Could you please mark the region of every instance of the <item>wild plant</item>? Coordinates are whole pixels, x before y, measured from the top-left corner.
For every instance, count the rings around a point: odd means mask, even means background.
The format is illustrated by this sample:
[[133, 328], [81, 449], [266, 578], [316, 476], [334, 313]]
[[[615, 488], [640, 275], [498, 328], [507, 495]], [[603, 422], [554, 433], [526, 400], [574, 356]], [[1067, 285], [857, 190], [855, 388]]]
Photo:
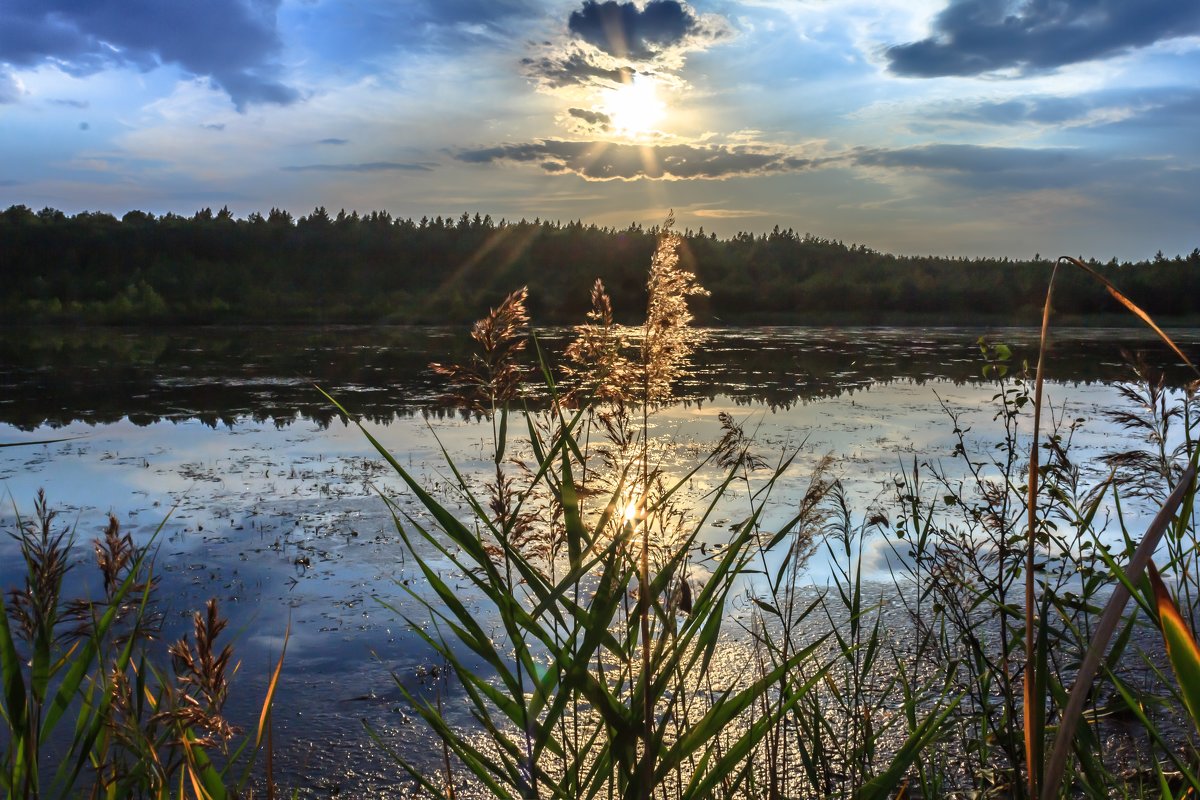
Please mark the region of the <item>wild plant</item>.
[[[162, 619], [154, 604], [157, 581], [152, 571], [151, 544], [138, 546], [111, 515], [103, 536], [92, 543], [103, 590], [98, 598], [66, 598], [63, 592], [64, 578], [72, 568], [73, 529], [56, 527], [56, 514], [39, 492], [33, 520], [19, 520], [13, 534], [26, 567], [24, 585], [11, 590], [0, 612], [0, 682], [3, 686], [2, 716], [8, 739], [0, 755], [0, 784], [10, 797], [72, 796], [82, 792], [94, 797], [183, 796], [185, 784], [197, 797], [228, 798], [247, 783], [254, 757], [261, 748], [282, 659], [270, 681], [256, 736], [230, 749], [236, 732], [222, 715], [231, 649], [218, 649], [215, 640], [226, 624], [213, 601], [203, 618], [197, 614], [195, 648], [184, 639], [172, 646], [173, 671], [162, 671], [150, 657], [150, 647], [157, 638]], [[209, 756], [210, 749], [220, 753], [220, 767]], [[268, 795], [273, 794], [268, 770]]]
[[[896, 533], [904, 542], [914, 615], [936, 634], [937, 653], [960, 664], [968, 699], [959, 716], [961, 750], [968, 766], [960, 776], [966, 789], [1048, 799], [1081, 790], [1091, 794], [1130, 790], [1105, 752], [1102, 722], [1118, 705], [1133, 713], [1160, 748], [1170, 749], [1144, 709], [1128, 707], [1134, 699], [1121, 678], [1139, 619], [1167, 620], [1151, 595], [1136, 586], [1161, 541], [1165, 541], [1169, 566], [1179, 571], [1184, 596], [1194, 552], [1195, 439], [1191, 393], [1185, 391], [1178, 410], [1169, 403], [1163, 384], [1156, 379], [1120, 389], [1132, 409], [1112, 411], [1117, 423], [1143, 433], [1151, 449], [1118, 454], [1108, 460], [1115, 472], [1098, 486], [1086, 487], [1069, 446], [1078, 422], [1062, 410], [1056, 415], [1043, 399], [1044, 365], [1052, 300], [1048, 291], [1036, 374], [1021, 370], [1013, 386], [1007, 386], [1009, 348], [981, 342], [986, 376], [997, 379], [997, 415], [1004, 420], [1004, 439], [992, 451], [972, 448], [956, 414], [948, 409], [959, 441], [955, 453], [966, 465], [954, 481], [935, 464], [917, 465], [899, 484], [902, 509]], [[1127, 531], [1120, 498], [1138, 496], [1162, 507], [1139, 542]], [[1186, 365], [1191, 363], [1166, 334], [1112, 285], [1100, 278], [1112, 295], [1151, 327]], [[1105, 540], [1108, 518], [1101, 510], [1106, 501], [1114, 508], [1119, 545]], [[1185, 418], [1191, 423], [1175, 438], [1170, 435], [1171, 422]], [[1114, 701], [1105, 701], [1097, 676], [1112, 686]], [[1185, 776], [1191, 775], [1175, 753], [1166, 753]], [[1139, 601], [1133, 614], [1123, 613], [1131, 595]], [[1025, 589], [1023, 611], [1015, 601], [1022, 582]], [[1160, 684], [1169, 695], [1175, 692], [1160, 671]], [[1015, 455], [1028, 452], [1024, 465]], [[1071, 258], [1064, 262], [1088, 270]]]
[[[444, 798], [456, 795], [455, 767], [496, 797], [743, 797], [767, 792], [820, 794], [818, 784], [774, 777], [763, 783], [761, 768], [802, 748], [796, 717], [838, 659], [860, 659], [866, 641], [856, 635], [826, 649], [827, 635], [760, 640], [757, 674], [715, 672], [714, 664], [748, 651], [725, 629], [732, 605], [778, 548], [788, 554], [774, 585], [796, 630], [816, 606], [802, 606], [794, 581], [822, 531], [821, 499], [830, 485], [822, 475], [795, 518], [772, 525], [765, 516], [773, 487], [793, 462], [787, 457], [760, 479], [753, 476], [764, 467], [733, 418], [723, 420], [726, 434], [708, 456], [681, 474], [664, 467], [647, 423], [654, 408], [667, 401], [697, 340], [686, 299], [703, 291], [678, 261], [679, 240], [667, 219], [649, 273], [647, 319], [639, 330], [618, 327], [602, 283], [592, 287], [593, 309], [568, 348], [564, 384], [543, 356], [538, 364], [550, 405], [544, 417], [525, 410], [527, 436], [518, 443], [508, 441], [509, 404], [489, 391], [497, 475], [483, 494], [450, 462], [462, 511], [438, 501], [363, 427], [363, 432], [424, 508], [420, 517], [389, 501], [397, 525], [433, 595], [403, 587], [430, 624], [391, 605], [449, 668], [479, 729], [461, 730], [449, 725], [441, 703], [404, 693], [445, 747], [443, 776], [428, 775], [402, 753], [391, 755], [427, 792]], [[885, 797], [902, 779], [943, 718], [919, 708], [915, 689], [902, 745], [888, 755], [854, 761], [858, 797]], [[518, 350], [481, 333], [503, 316], [497, 308], [472, 333], [485, 351], [468, 366], [437, 369], [463, 387], [491, 387], [483, 366], [496, 364], [486, 349], [499, 344], [509, 356]], [[728, 501], [735, 482], [744, 489], [748, 512], [721, 547], [700, 547], [714, 510]], [[485, 611], [472, 611], [441, 575], [449, 566], [485, 599]], [[715, 491], [686, 497], [688, 481], [703, 467], [723, 473]], [[844, 731], [810, 724], [826, 743]], [[521, 463], [515, 472], [500, 467], [510, 449]], [[526, 546], [532, 538], [551, 543], [542, 549]]]

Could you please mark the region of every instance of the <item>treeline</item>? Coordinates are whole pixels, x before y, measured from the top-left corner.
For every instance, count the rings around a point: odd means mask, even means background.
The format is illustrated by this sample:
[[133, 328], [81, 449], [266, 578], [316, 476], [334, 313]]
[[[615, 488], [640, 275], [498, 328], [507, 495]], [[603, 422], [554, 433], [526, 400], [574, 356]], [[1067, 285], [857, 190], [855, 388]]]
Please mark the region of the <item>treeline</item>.
[[[130, 212], [119, 219], [106, 213], [65, 214], [50, 208], [37, 212], [16, 204], [0, 214], [0, 305], [10, 323], [65, 321], [125, 323], [312, 322], [461, 323], [475, 318], [514, 287], [530, 286], [532, 316], [541, 323], [578, 321], [589, 306], [589, 289], [596, 276], [605, 280], [619, 314], [635, 319], [645, 303], [644, 282], [658, 229], [634, 225], [620, 230], [573, 222], [495, 220], [483, 215], [398, 220], [385, 212], [329, 214], [323, 207], [297, 219], [279, 209], [238, 220], [227, 209], [205, 209], [190, 217]], [[786, 229], [721, 239], [700, 229], [685, 231], [683, 259], [712, 294], [698, 303], [701, 322], [791, 322], [849, 320], [863, 323], [914, 318], [969, 322], [980, 317], [1026, 323], [1039, 317], [1052, 261], [895, 256]], [[1200, 317], [1200, 248], [1185, 257], [1091, 264], [1151, 313], [1166, 318]], [[1089, 277], [1072, 269], [1060, 274], [1055, 294], [1056, 310], [1083, 318], [1118, 311], [1114, 301]]]

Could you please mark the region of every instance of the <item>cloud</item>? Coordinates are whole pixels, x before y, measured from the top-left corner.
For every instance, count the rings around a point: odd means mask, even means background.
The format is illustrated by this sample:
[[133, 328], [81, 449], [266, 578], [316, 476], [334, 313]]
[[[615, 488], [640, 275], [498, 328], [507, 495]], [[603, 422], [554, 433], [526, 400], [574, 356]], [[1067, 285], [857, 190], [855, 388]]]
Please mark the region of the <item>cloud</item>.
[[276, 13], [280, 0], [211, 0], [201, 3], [166, 0], [87, 0], [48, 0], [44, 2], [10, 3], [0, 6], [0, 61], [20, 67], [32, 67], [51, 62], [73, 75], [88, 75], [119, 65], [147, 71], [164, 64], [174, 64], [192, 75], [206, 77], [225, 91], [240, 111], [255, 103], [289, 104], [299, 99], [299, 92], [279, 81], [280, 67], [275, 60], [282, 46], [276, 28]]
[[280, 168], [284, 171], [291, 172], [331, 172], [364, 173], [395, 171], [420, 171], [427, 172], [432, 171], [433, 165], [424, 163], [375, 162], [368, 162], [364, 163], [342, 164], [316, 164], [285, 166]]
[[633, 2], [585, 0], [581, 9], [572, 13], [567, 21], [570, 32], [612, 56], [637, 60], [648, 60], [658, 53], [682, 42], [699, 28], [698, 20], [689, 8], [676, 0], [651, 0], [640, 8]]
[[90, 102], [85, 100], [65, 99], [50, 99], [48, 102], [53, 105], [79, 109], [86, 109], [90, 107]]
[[897, 149], [857, 148], [844, 155], [846, 161], [863, 168], [922, 175], [946, 186], [967, 191], [971, 196], [1020, 195], [1051, 191], [1084, 192], [1096, 203], [1102, 200], [1130, 213], [1140, 205], [1146, 208], [1173, 205], [1173, 215], [1183, 211], [1193, 214], [1196, 205], [1187, 184], [1200, 178], [1200, 168], [1173, 159], [1121, 157], [1104, 152], [1065, 148], [1031, 148], [941, 144]]
[[324, 145], [338, 146], [348, 144], [349, 139], [331, 137], [329, 138], [324, 138], [317, 141], [317, 144]]
[[1186, 128], [1190, 131], [1200, 119], [1200, 90], [1193, 87], [1163, 87], [1151, 89], [1127, 90], [1107, 90], [1088, 95], [1071, 97], [1033, 96], [1016, 100], [978, 103], [941, 114], [943, 118], [980, 124], [1005, 126], [1030, 124], [1057, 127], [1096, 128], [1117, 125], [1149, 129]]
[[398, 53], [435, 53], [460, 56], [466, 48], [520, 45], [530, 34], [531, 30], [546, 13], [541, 0], [353, 0], [349, 2], [318, 2], [304, 0], [290, 5], [289, 22], [296, 27], [288, 29], [304, 40], [306, 53], [318, 55], [318, 60], [335, 64], [338, 71], [354, 74], [376, 74], [381, 61], [388, 61]]
[[608, 114], [597, 111], [578, 108], [569, 108], [568, 111], [569, 116], [578, 120], [593, 128], [603, 131], [609, 130], [611, 124], [611, 118]]
[[21, 87], [12, 74], [0, 68], [0, 104], [16, 103], [20, 98], [22, 93]]
[[1200, 33], [1200, 4], [1185, 0], [1024, 0], [1016, 7], [1006, 0], [954, 0], [936, 16], [931, 37], [886, 49], [891, 72], [909, 77], [967, 76], [1005, 70], [1027, 73], [1052, 69], [1071, 64], [1115, 56], [1156, 42]]
[[636, 71], [627, 66], [608, 66], [597, 63], [584, 52], [576, 50], [568, 50], [537, 58], [523, 58], [521, 64], [526, 67], [527, 73], [537, 78], [545, 85], [551, 88], [560, 88], [575, 85], [584, 85], [598, 81], [605, 81], [616, 84], [630, 83]]
[[85, 121], [80, 122], [78, 126], [80, 131], [86, 131], [90, 129], [90, 124]]
[[224, 131], [226, 127], [226, 123], [207, 123], [200, 126], [206, 130], [219, 131]]
[[753, 218], [769, 216], [769, 212], [749, 209], [698, 209], [691, 212], [693, 216], [702, 218], [721, 219], [734, 219]]
[[568, 17], [569, 40], [541, 43], [544, 55], [522, 59], [527, 74], [539, 81], [544, 88], [557, 89], [579, 85], [628, 84], [636, 73], [661, 75], [679, 70], [687, 53], [706, 49], [731, 35], [731, 27], [725, 19], [715, 14], [698, 15], [687, 3], [677, 0], [651, 0], [643, 5], [632, 2], [585, 0], [583, 5]]
[[746, 146], [667, 144], [649, 146], [592, 141], [544, 140], [525, 144], [513, 144], [460, 152], [456, 156], [460, 161], [477, 164], [501, 162], [535, 163], [548, 173], [572, 173], [591, 181], [653, 179], [720, 179], [803, 170], [821, 165], [824, 160], [799, 157], [786, 151]]
[[1095, 158], [1079, 151], [1063, 148], [1047, 148], [1043, 149], [968, 145], [939, 144], [896, 149], [860, 148], [851, 151], [850, 158], [857, 166], [925, 172], [981, 190], [1032, 190], [1078, 186], [1081, 173], [1095, 168], [1098, 162]]

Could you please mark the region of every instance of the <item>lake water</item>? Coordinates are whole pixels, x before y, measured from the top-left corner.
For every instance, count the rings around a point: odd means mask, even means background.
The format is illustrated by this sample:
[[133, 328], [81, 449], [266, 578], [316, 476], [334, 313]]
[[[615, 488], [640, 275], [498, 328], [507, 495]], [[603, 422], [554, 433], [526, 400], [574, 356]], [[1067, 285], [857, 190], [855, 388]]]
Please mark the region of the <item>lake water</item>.
[[[400, 602], [398, 583], [421, 584], [377, 491], [415, 510], [359, 431], [341, 418], [313, 386], [320, 385], [362, 418], [397, 458], [438, 492], [448, 483], [438, 441], [464, 470], [483, 470], [491, 461], [491, 426], [443, 404], [440, 384], [426, 364], [466, 360], [470, 342], [457, 331], [436, 329], [314, 328], [10, 330], [0, 334], [0, 442], [63, 441], [0, 449], [0, 477], [8, 500], [4, 523], [11, 529], [14, 508], [27, 514], [40, 487], [83, 545], [100, 532], [110, 511], [143, 542], [160, 528], [156, 565], [170, 633], [183, 631], [189, 611], [215, 595], [228, 615], [242, 667], [233, 689], [244, 721], [261, 692], [290, 620], [291, 636], [275, 719], [278, 748], [290, 786], [312, 795], [386, 793], [401, 777], [363, 734], [363, 719], [408, 753], [434, 753], [428, 734], [405, 711], [392, 675], [415, 689], [427, 684], [433, 660], [386, 602]], [[1036, 330], [753, 328], [709, 331], [675, 403], [652, 416], [652, 435], [670, 445], [667, 466], [683, 470], [720, 439], [719, 412], [729, 411], [755, 439], [758, 454], [773, 462], [785, 452], [799, 454], [772, 497], [767, 521], [790, 517], [813, 466], [829, 453], [859, 512], [894, 490], [894, 476], [916, 462], [954, 467], [954, 410], [974, 454], [986, 455], [1001, 433], [992, 402], [996, 384], [982, 381], [978, 336], [1011, 346], [1015, 364], [1036, 358]], [[1121, 351], [1141, 351], [1178, 386], [1187, 376], [1151, 335], [1135, 329], [1055, 330], [1047, 393], [1056, 414], [1082, 421], [1074, 440], [1076, 458], [1100, 478], [1099, 455], [1131, 445], [1127, 434], [1107, 420], [1104, 412], [1127, 405], [1113, 383], [1132, 376]], [[82, 548], [69, 588], [80, 595], [99, 585]], [[719, 543], [738, 510], [720, 508], [701, 538]], [[18, 579], [11, 541], [0, 542], [0, 576], [7, 587]], [[1200, 353], [1200, 329], [1171, 332], [1186, 353]], [[562, 348], [565, 332], [552, 330], [540, 336], [552, 358]], [[818, 586], [827, 580], [830, 567], [818, 556], [807, 575]], [[865, 555], [870, 569], [884, 568], [883, 543]], [[700, 495], [717, 477], [701, 472], [690, 489]]]

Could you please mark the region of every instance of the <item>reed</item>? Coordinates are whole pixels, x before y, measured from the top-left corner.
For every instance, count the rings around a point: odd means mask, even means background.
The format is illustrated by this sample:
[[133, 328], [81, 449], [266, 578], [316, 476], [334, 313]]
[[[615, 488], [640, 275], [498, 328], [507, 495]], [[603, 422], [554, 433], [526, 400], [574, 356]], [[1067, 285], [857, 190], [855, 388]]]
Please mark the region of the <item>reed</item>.
[[[254, 757], [261, 750], [283, 657], [270, 680], [256, 736], [238, 741], [238, 733], [223, 716], [232, 649], [215, 641], [226, 625], [214, 600], [195, 619], [194, 644], [183, 638], [170, 647], [172, 666], [166, 669], [150, 657], [162, 625], [155, 604], [157, 580], [153, 572], [152, 543], [139, 547], [111, 515], [104, 534], [92, 544], [103, 591], [98, 598], [70, 598], [64, 594], [64, 579], [72, 569], [73, 529], [56, 526], [56, 513], [39, 492], [32, 520], [18, 519], [14, 536], [27, 571], [22, 585], [10, 590], [0, 609], [0, 683], [3, 687], [2, 720], [6, 740], [0, 754], [0, 785], [10, 798], [90, 796], [107, 798], [192, 796], [214, 800], [238, 795], [248, 784]], [[268, 795], [273, 796], [272, 776], [267, 774]]]
[[[768, 528], [766, 506], [795, 453], [769, 468], [737, 421], [722, 417], [723, 438], [688, 471], [673, 476], [664, 468], [648, 424], [696, 346], [685, 298], [703, 291], [678, 266], [670, 225], [663, 228], [649, 277], [647, 322], [638, 330], [617, 326], [602, 282], [592, 288], [592, 310], [568, 347], [561, 372], [540, 355], [535, 368], [552, 403], [544, 415], [525, 409], [526, 437], [509, 443], [506, 421], [520, 389], [490, 395], [497, 469], [487, 498], [474, 495], [469, 480], [450, 462], [470, 523], [434, 498], [364, 427], [364, 434], [421, 503], [421, 516], [390, 505], [397, 527], [415, 555], [434, 597], [404, 588], [414, 605], [391, 605], [450, 667], [480, 728], [460, 731], [448, 724], [441, 702], [408, 698], [446, 748], [441, 781], [426, 775], [404, 753], [391, 755], [431, 795], [452, 796], [458, 770], [496, 797], [761, 797], [1016, 796], [1143, 795], [1175, 786], [1163, 760], [1194, 790], [1195, 750], [1183, 757], [1131, 694], [1120, 673], [1131, 657], [1139, 615], [1123, 613], [1130, 595], [1163, 635], [1176, 684], [1157, 671], [1165, 701], [1191, 714], [1200, 703], [1200, 652], [1187, 624], [1198, 588], [1194, 501], [1196, 386], [1174, 399], [1142, 369], [1123, 391], [1134, 410], [1113, 409], [1118, 423], [1143, 431], [1151, 449], [1113, 456], [1111, 478], [1090, 488], [1070, 452], [1077, 421], [1048, 409], [1043, 393], [1053, 289], [1048, 289], [1036, 372], [1016, 366], [1006, 346], [980, 340], [984, 377], [992, 381], [1004, 438], [983, 461], [948, 405], [965, 471], [959, 477], [917, 461], [899, 478], [893, 503], [855, 512], [827, 460], [818, 464], [792, 518]], [[1123, 709], [1138, 719], [1153, 742], [1147, 782], [1114, 763], [1102, 743], [1104, 719]], [[1161, 504], [1159, 518], [1138, 542], [1122, 528], [1126, 551], [1113, 553], [1097, 514], [1106, 496], [1118, 506], [1126, 489]], [[699, 582], [698, 542], [715, 509], [744, 503], [744, 516]], [[890, 596], [862, 578], [864, 543], [882, 534], [898, 556]], [[827, 549], [836, 577], [826, 592], [804, 588], [806, 561], [818, 546]], [[1139, 589], [1140, 574], [1164, 539], [1183, 608], [1156, 573]], [[443, 562], [467, 578], [486, 603], [484, 611], [471, 611], [439, 576]], [[487, 336], [475, 335], [485, 352], [473, 363], [515, 376], [518, 346], [502, 346], [511, 362], [495, 363]], [[717, 679], [713, 666], [734, 650], [754, 668], [735, 681]], [[485, 330], [507, 316], [525, 325], [524, 290], [475, 327]], [[718, 487], [699, 498], [685, 495], [689, 479], [702, 469], [723, 471]], [[1147, 316], [1107, 281], [1105, 289], [1152, 328], [1185, 363], [1191, 362]], [[748, 592], [750, 621], [731, 627], [730, 607]], [[909, 625], [900, 631], [885, 612], [894, 602], [909, 610]], [[521, 450], [521, 470], [504, 470], [505, 447]], [[459, 388], [495, 385], [486, 378], [458, 382]], [[470, 368], [439, 367], [452, 380]], [[473, 671], [463, 654], [487, 666]], [[1182, 443], [1169, 426], [1182, 422]], [[422, 626], [413, 607], [434, 622]]]
[[[592, 287], [593, 310], [569, 347], [562, 383], [543, 357], [536, 365], [551, 406], [542, 415], [525, 409], [526, 433], [519, 443], [507, 432], [510, 407], [521, 391], [481, 398], [476, 388], [494, 386], [485, 369], [513, 375], [519, 348], [505, 343], [500, 361], [490, 351], [500, 340], [481, 334], [505, 318], [525, 320], [511, 297], [473, 328], [482, 352], [467, 365], [434, 367], [476, 396], [465, 399], [493, 419], [496, 476], [482, 492], [448, 460], [462, 510], [441, 503], [359, 423], [366, 437], [420, 503], [420, 516], [386, 499], [398, 528], [433, 596], [402, 586], [406, 604], [386, 602], [449, 667], [478, 728], [463, 730], [450, 726], [441, 704], [398, 687], [446, 749], [441, 776], [426, 774], [405, 754], [388, 751], [425, 792], [452, 798], [458, 770], [494, 797], [658, 797], [827, 796], [886, 797], [899, 786], [959, 702], [948, 684], [908, 675], [879, 694], [871, 681], [894, 668], [874, 606], [863, 597], [859, 568], [848, 565], [843, 578], [857, 587], [838, 596], [851, 631], [812, 635], [816, 620], [831, 613], [825, 603], [802, 600], [797, 579], [814, 547], [838, 526], [847, 548], [867, 531], [854, 526], [837, 484], [820, 471], [795, 517], [768, 528], [766, 508], [794, 453], [768, 469], [734, 419], [722, 419], [726, 434], [707, 456], [681, 475], [662, 468], [649, 418], [683, 372], [698, 335], [690, 329], [686, 299], [703, 291], [678, 263], [679, 240], [667, 220], [649, 271], [647, 321], [636, 330], [617, 327], [602, 283]], [[770, 551], [787, 552], [765, 596], [751, 588], [757, 614], [747, 637], [729, 627], [731, 608], [763, 572]], [[745, 516], [719, 551], [698, 560], [701, 536], [717, 507], [745, 502]], [[485, 600], [483, 611], [471, 609], [441, 575], [448, 565]], [[704, 467], [724, 474], [715, 491], [688, 497], [688, 481]], [[713, 668], [735, 651], [758, 665], [754, 672], [720, 673]], [[906, 698], [908, 715], [889, 714], [883, 705], [892, 688]], [[515, 451], [524, 468], [515, 470], [502, 456]], [[805, 766], [792, 770], [771, 769], [795, 759]], [[899, 739], [890, 749], [879, 744], [885, 733]]]

